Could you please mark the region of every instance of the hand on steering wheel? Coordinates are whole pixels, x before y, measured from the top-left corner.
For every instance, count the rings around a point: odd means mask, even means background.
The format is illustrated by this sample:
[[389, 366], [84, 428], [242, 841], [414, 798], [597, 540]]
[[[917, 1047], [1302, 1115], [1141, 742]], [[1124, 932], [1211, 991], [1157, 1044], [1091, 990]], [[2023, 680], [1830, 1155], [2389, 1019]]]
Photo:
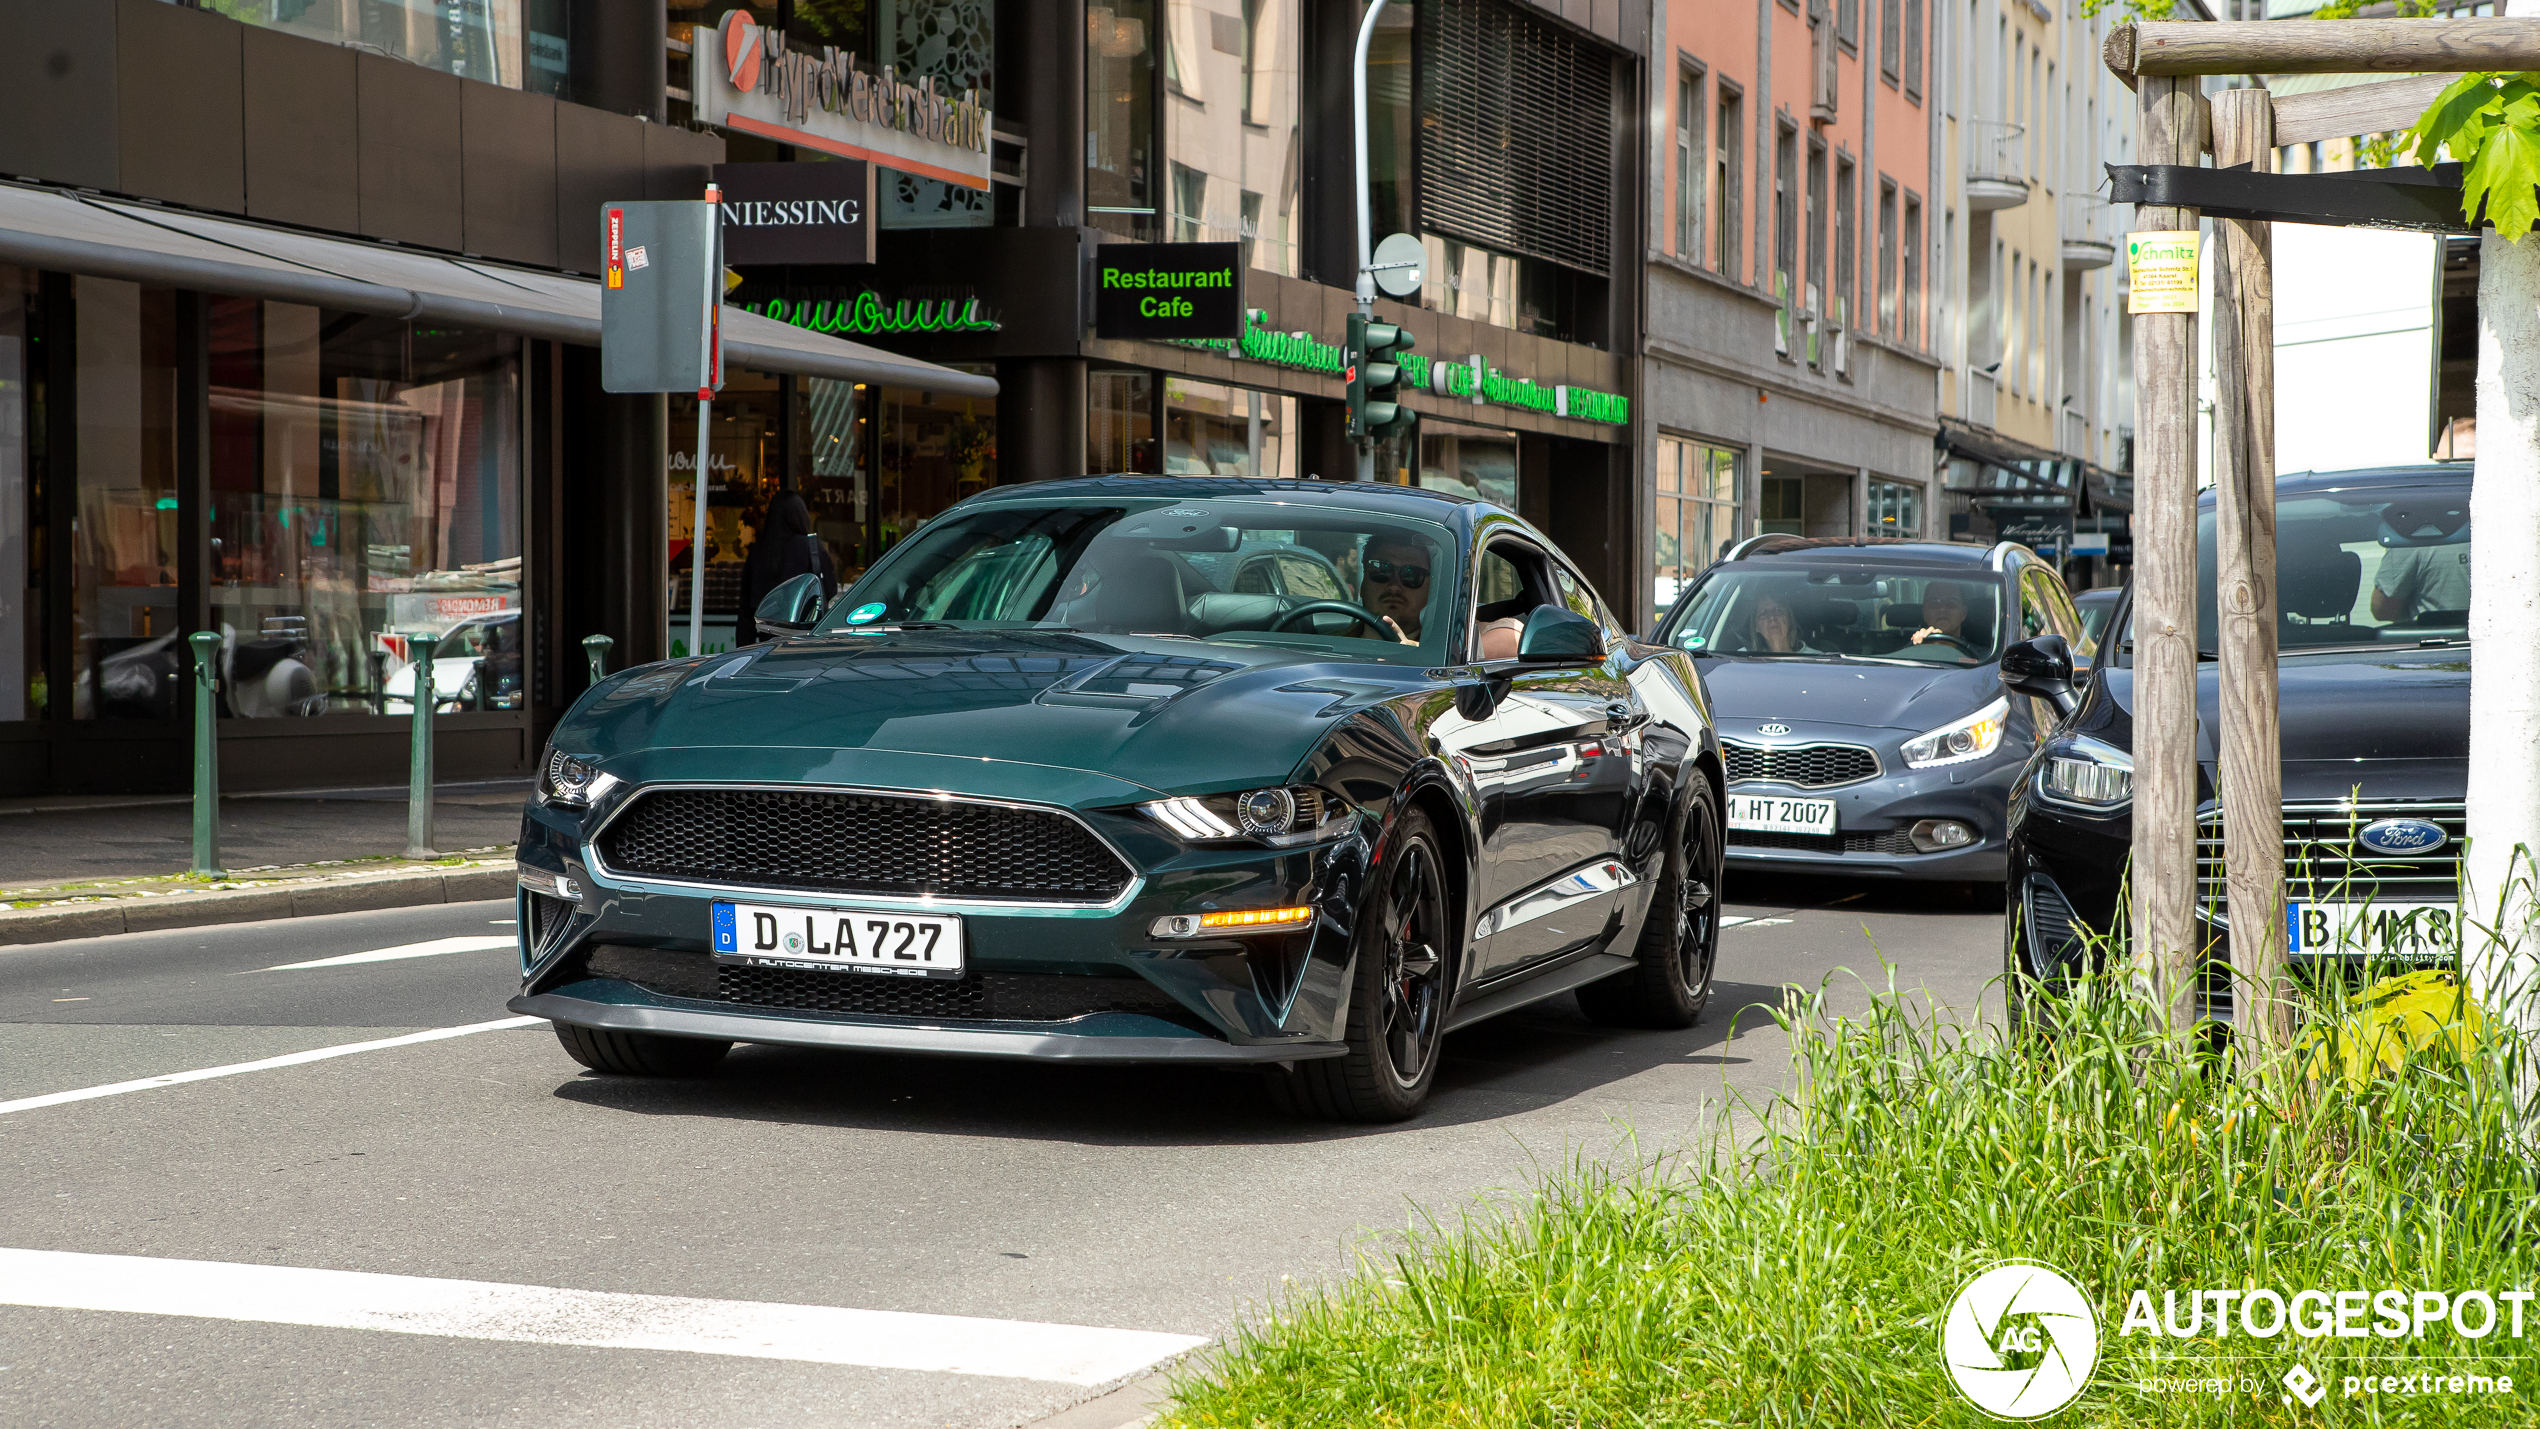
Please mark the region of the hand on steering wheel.
[[1283, 631], [1299, 617], [1328, 610], [1347, 613], [1368, 629], [1389, 631], [1401, 644], [1414, 645], [1418, 643], [1404, 635], [1400, 628], [1388, 617], [1383, 617], [1352, 603], [1336, 600], [1313, 600], [1289, 610], [1278, 617], [1270, 628], [1274, 632]]
[[1945, 643], [1959, 650], [1971, 658], [1977, 658], [1978, 652], [1967, 640], [1941, 632], [1937, 627], [1925, 627], [1915, 632], [1910, 643], [1919, 645], [1931, 641]]

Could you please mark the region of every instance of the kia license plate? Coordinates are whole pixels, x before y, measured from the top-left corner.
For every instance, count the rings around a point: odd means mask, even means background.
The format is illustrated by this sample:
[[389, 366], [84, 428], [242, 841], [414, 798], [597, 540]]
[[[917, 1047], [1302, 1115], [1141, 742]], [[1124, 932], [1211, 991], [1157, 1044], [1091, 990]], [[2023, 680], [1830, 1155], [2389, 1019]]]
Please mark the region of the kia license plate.
[[712, 904], [713, 950], [717, 961], [748, 966], [828, 970], [958, 979], [964, 971], [965, 953], [962, 924], [958, 917], [855, 908], [810, 908], [718, 902]]
[[2401, 960], [2429, 960], [2447, 958], [2458, 952], [2457, 910], [2452, 904], [2416, 904], [2288, 901], [2286, 908], [2286, 946], [2288, 954], [2304, 956], [2355, 956]]
[[1727, 800], [1727, 825], [1732, 830], [1769, 832], [1824, 836], [1836, 833], [1836, 806], [1833, 800], [1794, 799], [1773, 795], [1731, 793]]

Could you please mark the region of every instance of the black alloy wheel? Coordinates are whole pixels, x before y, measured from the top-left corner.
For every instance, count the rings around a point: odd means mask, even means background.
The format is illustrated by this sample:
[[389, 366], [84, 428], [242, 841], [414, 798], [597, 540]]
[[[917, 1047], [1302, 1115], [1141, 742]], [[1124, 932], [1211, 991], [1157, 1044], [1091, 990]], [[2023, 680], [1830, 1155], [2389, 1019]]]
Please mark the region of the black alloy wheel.
[[1696, 777], [1689, 786], [1678, 858], [1670, 860], [1652, 896], [1629, 969], [1577, 989], [1575, 996], [1583, 1013], [1606, 1026], [1677, 1030], [1695, 1025], [1706, 1010], [1715, 977], [1720, 924], [1720, 900], [1725, 852], [1716, 797], [1707, 780]]
[[1427, 816], [1415, 808], [1402, 814], [1360, 914], [1345, 1055], [1300, 1063], [1292, 1073], [1274, 1074], [1273, 1085], [1284, 1102], [1300, 1113], [1337, 1121], [1384, 1122], [1404, 1120], [1419, 1111], [1435, 1078], [1450, 989], [1454, 933], [1440, 842]]

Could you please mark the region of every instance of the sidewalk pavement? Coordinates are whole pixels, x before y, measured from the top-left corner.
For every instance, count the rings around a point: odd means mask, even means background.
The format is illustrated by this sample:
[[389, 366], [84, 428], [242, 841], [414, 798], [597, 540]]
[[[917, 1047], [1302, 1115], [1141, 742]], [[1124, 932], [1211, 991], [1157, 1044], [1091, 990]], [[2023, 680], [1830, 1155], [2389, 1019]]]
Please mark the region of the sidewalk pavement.
[[186, 797], [50, 797], [0, 801], [0, 945], [142, 930], [509, 896], [513, 853], [527, 780], [444, 783], [435, 791], [436, 861], [405, 860], [407, 801], [404, 786], [236, 795], [221, 800], [220, 851], [228, 878], [214, 881], [190, 877], [192, 808]]

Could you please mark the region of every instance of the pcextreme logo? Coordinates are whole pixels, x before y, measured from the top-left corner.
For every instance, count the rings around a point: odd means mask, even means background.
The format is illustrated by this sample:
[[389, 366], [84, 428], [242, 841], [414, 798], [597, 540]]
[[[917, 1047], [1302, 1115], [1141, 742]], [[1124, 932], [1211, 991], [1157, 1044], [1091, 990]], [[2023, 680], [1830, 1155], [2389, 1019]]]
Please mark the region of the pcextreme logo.
[[2099, 1355], [2098, 1319], [2090, 1302], [2070, 1277], [2050, 1266], [2024, 1259], [1996, 1262], [1968, 1281], [1951, 1301], [1941, 1329], [1940, 1349], [1954, 1384], [1973, 1406], [1989, 1416], [2014, 1421], [2034, 1420], [2055, 1413], [2077, 1398], [2089, 1381]]

